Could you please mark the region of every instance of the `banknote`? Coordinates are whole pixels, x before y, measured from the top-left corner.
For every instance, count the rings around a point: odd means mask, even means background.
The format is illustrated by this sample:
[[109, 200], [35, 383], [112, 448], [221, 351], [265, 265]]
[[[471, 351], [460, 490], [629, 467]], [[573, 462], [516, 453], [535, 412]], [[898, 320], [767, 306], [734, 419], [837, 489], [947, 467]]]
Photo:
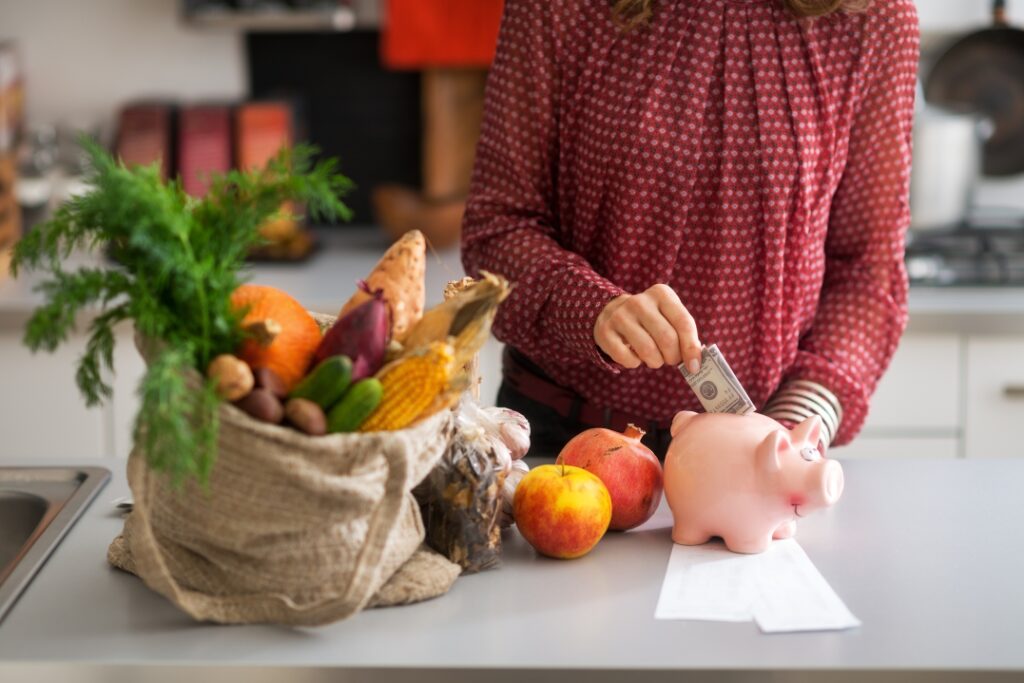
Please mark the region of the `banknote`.
[[718, 347], [713, 344], [702, 348], [701, 369], [696, 373], [691, 373], [682, 365], [678, 366], [684, 377], [704, 407], [707, 412], [746, 414], [754, 411], [755, 407]]

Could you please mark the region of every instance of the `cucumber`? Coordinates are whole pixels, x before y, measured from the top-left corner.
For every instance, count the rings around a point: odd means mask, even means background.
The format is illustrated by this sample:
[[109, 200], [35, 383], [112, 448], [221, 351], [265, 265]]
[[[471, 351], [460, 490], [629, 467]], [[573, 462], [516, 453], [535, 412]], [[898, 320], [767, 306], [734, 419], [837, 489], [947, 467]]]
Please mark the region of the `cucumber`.
[[331, 433], [356, 431], [374, 411], [381, 402], [383, 391], [380, 381], [375, 378], [368, 378], [356, 382], [349, 390], [341, 401], [329, 412], [327, 431]]
[[329, 357], [321, 362], [294, 388], [289, 397], [306, 399], [316, 403], [326, 412], [344, 396], [350, 385], [352, 373], [352, 362], [348, 357], [341, 355]]

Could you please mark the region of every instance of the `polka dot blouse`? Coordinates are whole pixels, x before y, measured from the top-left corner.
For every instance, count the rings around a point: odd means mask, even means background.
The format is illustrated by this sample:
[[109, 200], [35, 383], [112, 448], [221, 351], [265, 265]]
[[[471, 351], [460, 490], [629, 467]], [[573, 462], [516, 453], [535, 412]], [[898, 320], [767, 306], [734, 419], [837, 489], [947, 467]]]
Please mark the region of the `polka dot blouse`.
[[836, 393], [845, 413], [835, 444], [852, 440], [865, 420], [871, 394], [894, 352], [906, 322], [907, 279], [903, 265], [918, 38], [913, 0], [876, 0], [867, 12], [798, 21], [774, 0], [661, 0], [649, 26], [624, 34], [612, 21], [608, 0], [507, 0], [496, 57], [491, 71], [472, 187], [464, 221], [463, 262], [470, 274], [485, 269], [505, 275], [515, 285], [495, 324], [496, 336], [537, 362], [552, 378], [594, 404], [654, 420], [668, 420], [679, 410], [701, 407], [675, 368], [627, 370], [605, 360], [592, 338], [596, 316], [611, 298], [665, 282], [675, 289], [696, 320], [702, 342], [718, 344], [757, 405], [762, 407], [786, 379], [808, 379]]

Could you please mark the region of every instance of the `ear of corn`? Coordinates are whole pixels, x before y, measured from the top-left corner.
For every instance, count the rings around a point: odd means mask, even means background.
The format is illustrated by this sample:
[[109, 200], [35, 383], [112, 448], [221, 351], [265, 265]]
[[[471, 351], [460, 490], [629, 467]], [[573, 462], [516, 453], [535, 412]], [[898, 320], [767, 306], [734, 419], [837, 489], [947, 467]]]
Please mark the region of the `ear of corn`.
[[443, 392], [437, 396], [431, 404], [415, 418], [414, 422], [417, 422], [444, 410], [454, 407], [459, 401], [464, 393], [471, 388], [470, 377], [464, 372], [454, 372], [452, 378]]
[[379, 377], [384, 392], [379, 406], [361, 426], [360, 431], [364, 432], [402, 429], [410, 424], [435, 402], [448, 386], [454, 367], [454, 349], [446, 342], [433, 342], [423, 349], [401, 359], [382, 370]]

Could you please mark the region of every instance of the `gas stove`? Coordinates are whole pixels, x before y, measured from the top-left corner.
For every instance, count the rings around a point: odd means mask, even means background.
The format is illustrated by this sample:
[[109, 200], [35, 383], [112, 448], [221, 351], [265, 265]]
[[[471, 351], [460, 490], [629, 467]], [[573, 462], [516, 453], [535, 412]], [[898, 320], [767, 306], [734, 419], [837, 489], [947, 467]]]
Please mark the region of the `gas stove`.
[[911, 284], [917, 286], [1024, 286], [1024, 217], [1014, 224], [1002, 225], [966, 224], [943, 231], [912, 231], [908, 238], [906, 253], [906, 267]]

